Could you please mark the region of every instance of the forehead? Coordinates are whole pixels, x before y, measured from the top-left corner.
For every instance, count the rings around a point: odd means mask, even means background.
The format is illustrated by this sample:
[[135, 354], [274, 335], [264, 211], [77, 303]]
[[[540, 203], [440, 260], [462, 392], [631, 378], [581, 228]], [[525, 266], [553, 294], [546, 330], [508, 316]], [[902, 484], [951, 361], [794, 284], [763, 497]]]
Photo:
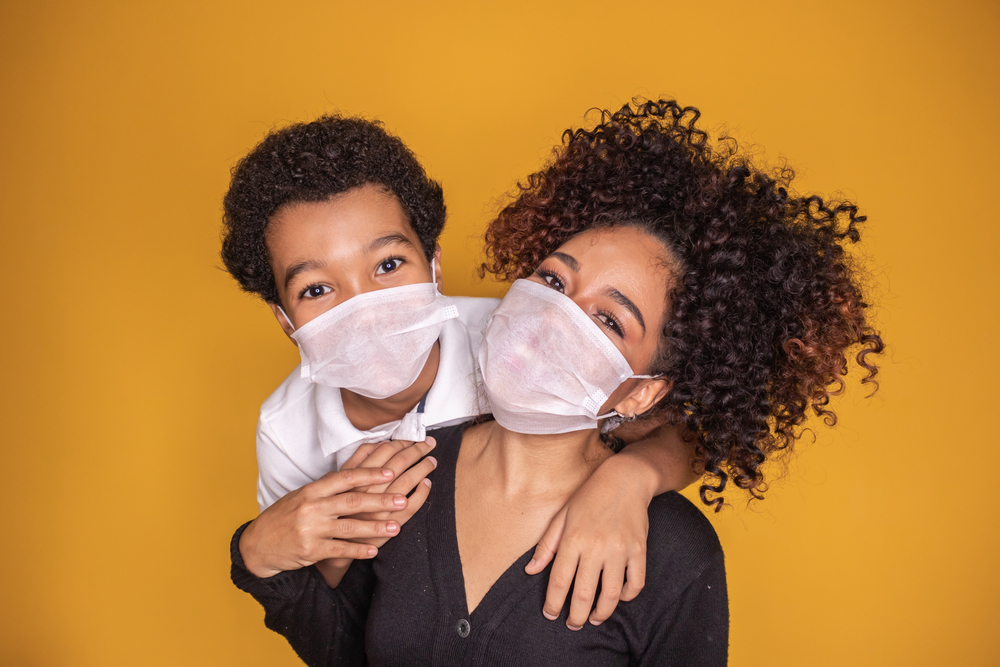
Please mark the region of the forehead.
[[660, 315], [664, 312], [668, 294], [673, 282], [674, 273], [668, 250], [660, 241], [638, 228], [625, 226], [583, 232], [566, 241], [557, 251], [570, 255], [576, 259], [580, 266], [580, 276], [596, 288], [614, 287], [631, 298], [643, 312]]
[[419, 240], [397, 198], [391, 193], [375, 185], [366, 184], [324, 201], [312, 202], [296, 202], [279, 208], [269, 219], [266, 232], [266, 242], [273, 261], [285, 255], [295, 256], [325, 254], [347, 255], [362, 252], [372, 239], [398, 234], [407, 238], [419, 248]]

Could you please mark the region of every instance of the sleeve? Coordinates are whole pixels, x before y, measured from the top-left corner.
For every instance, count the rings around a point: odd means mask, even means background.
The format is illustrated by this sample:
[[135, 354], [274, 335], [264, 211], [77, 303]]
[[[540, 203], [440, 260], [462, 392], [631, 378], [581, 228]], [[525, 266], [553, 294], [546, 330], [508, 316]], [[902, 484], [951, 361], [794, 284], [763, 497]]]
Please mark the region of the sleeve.
[[331, 589], [314, 566], [286, 572], [265, 579], [259, 578], [246, 569], [239, 551], [240, 536], [248, 524], [244, 524], [236, 531], [231, 542], [231, 576], [234, 585], [253, 596], [265, 609], [265, 626], [284, 636], [304, 663], [311, 666], [366, 666], [364, 631], [375, 581], [371, 563], [367, 561], [355, 561], [336, 589]]
[[262, 414], [258, 419], [256, 435], [256, 448], [258, 467], [257, 500], [261, 512], [288, 493], [314, 480], [300, 470], [282, 447], [277, 434]]
[[726, 667], [728, 658], [729, 611], [724, 562], [724, 555], [720, 549], [709, 559], [701, 572], [657, 619], [651, 630], [649, 643], [638, 664], [644, 666], [708, 667]]

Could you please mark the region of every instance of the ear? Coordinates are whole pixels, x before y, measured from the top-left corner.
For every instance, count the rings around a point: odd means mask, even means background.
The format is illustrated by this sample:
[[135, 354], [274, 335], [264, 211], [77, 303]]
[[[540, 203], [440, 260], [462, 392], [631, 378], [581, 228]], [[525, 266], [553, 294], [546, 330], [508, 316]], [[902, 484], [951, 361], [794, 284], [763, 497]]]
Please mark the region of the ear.
[[285, 333], [293, 343], [297, 345], [291, 337], [292, 333], [294, 333], [294, 327], [290, 321], [287, 318], [278, 304], [270, 302], [267, 302], [280, 326]]
[[436, 243], [434, 255], [435, 263], [437, 269], [435, 278], [438, 291], [444, 294], [443, 285], [442, 265], [441, 260], [442, 250], [440, 245]]
[[625, 417], [629, 418], [643, 414], [649, 410], [667, 395], [673, 385], [672, 381], [661, 379], [641, 379], [627, 397], [614, 406], [614, 410]]

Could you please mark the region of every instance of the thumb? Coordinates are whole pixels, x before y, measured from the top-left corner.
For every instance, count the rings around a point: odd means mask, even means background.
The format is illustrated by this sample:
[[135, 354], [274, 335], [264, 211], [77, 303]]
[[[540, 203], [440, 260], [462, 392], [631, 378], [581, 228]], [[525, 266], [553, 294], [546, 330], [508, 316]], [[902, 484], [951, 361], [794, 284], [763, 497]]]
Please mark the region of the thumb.
[[566, 523], [567, 510], [564, 506], [553, 518], [538, 544], [531, 559], [525, 568], [525, 572], [530, 575], [537, 574], [544, 570], [553, 559], [558, 549]]

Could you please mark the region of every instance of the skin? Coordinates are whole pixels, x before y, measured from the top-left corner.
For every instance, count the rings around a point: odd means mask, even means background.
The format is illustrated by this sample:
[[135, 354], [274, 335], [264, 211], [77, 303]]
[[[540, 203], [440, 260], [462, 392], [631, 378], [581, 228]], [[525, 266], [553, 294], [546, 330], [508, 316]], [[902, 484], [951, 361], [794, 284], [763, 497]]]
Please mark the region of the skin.
[[[682, 488], [698, 478], [691, 470], [693, 445], [683, 441], [675, 429], [663, 428], [652, 431], [621, 434], [627, 442], [644, 437], [598, 467], [570, 497], [538, 539], [534, 558], [525, 571], [536, 575], [553, 562], [543, 614], [552, 619], [559, 615], [575, 577], [579, 580], [570, 603], [570, 627], [604, 621], [620, 600], [630, 600], [643, 589], [648, 504], [655, 495]], [[269, 304], [279, 324], [287, 335], [336, 305], [364, 292], [431, 280], [431, 267], [396, 197], [377, 186], [365, 185], [326, 201], [298, 203], [281, 208], [270, 219], [266, 240], [281, 304]], [[420, 480], [434, 468], [432, 456], [417, 465], [418, 472], [403, 478], [405, 460], [418, 460], [429, 452], [433, 443], [396, 441], [389, 450], [378, 444], [363, 445], [340, 472], [357, 467], [390, 469], [394, 473], [392, 492], [406, 495], [417, 488], [404, 509], [393, 511], [362, 509], [353, 517], [313, 509], [318, 499], [332, 495], [333, 483], [305, 485], [299, 494], [268, 507], [245, 531], [239, 545], [245, 562], [257, 576], [268, 576], [289, 563], [316, 564], [330, 585], [335, 587], [352, 558], [371, 558], [368, 546], [381, 546], [424, 502]], [[354, 425], [362, 430], [399, 419], [412, 409], [435, 381], [439, 351], [436, 344], [422, 372], [413, 386], [386, 400], [370, 399], [342, 389], [345, 411]], [[387, 493], [387, 484], [362, 484], [352, 492]], [[441, 289], [440, 248], [436, 248], [436, 279]], [[602, 593], [594, 609], [594, 593], [603, 574]], [[404, 458], [395, 458], [411, 445], [414, 449]], [[626, 568], [630, 577], [622, 585]]]
[[[553, 435], [528, 435], [511, 432], [493, 421], [470, 428], [464, 438], [456, 470], [456, 527], [469, 611], [474, 609], [509, 565], [539, 541], [549, 524], [597, 468], [614, 457], [601, 440], [597, 429]], [[621, 352], [637, 374], [644, 374], [657, 351], [671, 273], [664, 263], [665, 250], [657, 240], [634, 228], [621, 227], [610, 230], [587, 232], [574, 237], [541, 264], [531, 279], [566, 294], [592, 318]], [[602, 409], [628, 415], [644, 413], [665, 396], [670, 386], [666, 379], [630, 379], [617, 389]], [[593, 599], [595, 578], [582, 569], [576, 573], [580, 599]], [[612, 289], [627, 296], [647, 325], [643, 329], [635, 313], [607, 294]], [[610, 572], [606, 582], [623, 581], [625, 570]], [[569, 619], [570, 629], [580, 629], [584, 619]]]

